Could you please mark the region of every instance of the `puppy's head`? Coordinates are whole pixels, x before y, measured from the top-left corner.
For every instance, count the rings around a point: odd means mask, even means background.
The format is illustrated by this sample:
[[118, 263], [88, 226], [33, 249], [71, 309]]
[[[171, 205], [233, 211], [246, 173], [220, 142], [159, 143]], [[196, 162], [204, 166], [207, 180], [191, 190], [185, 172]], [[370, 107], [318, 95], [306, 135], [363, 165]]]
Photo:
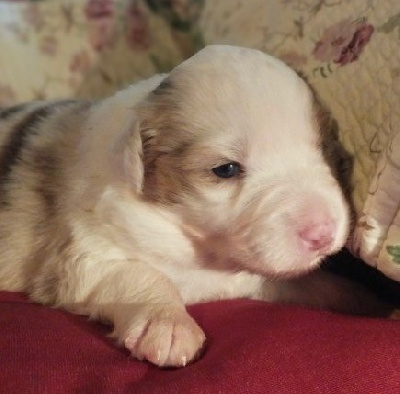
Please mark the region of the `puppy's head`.
[[143, 198], [167, 205], [180, 215], [184, 224], [202, 236], [205, 247], [228, 263], [269, 276], [292, 276], [312, 269], [327, 255], [340, 249], [348, 236], [349, 210], [337, 178], [337, 161], [331, 159], [336, 156], [326, 148], [326, 131], [320, 114], [324, 113], [308, 87], [296, 73], [279, 61], [256, 50], [225, 46], [209, 46], [176, 68], [169, 75], [138, 109], [141, 136], [143, 145], [144, 172], [142, 188]]

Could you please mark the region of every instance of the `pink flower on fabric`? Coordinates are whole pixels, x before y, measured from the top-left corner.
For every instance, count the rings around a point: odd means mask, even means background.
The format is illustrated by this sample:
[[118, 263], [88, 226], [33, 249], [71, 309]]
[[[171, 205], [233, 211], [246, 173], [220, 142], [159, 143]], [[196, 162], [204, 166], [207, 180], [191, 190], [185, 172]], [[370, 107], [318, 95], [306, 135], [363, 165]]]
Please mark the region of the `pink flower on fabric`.
[[22, 12], [23, 18], [26, 23], [32, 26], [36, 29], [40, 29], [44, 24], [44, 15], [36, 4], [28, 4], [24, 10]]
[[90, 27], [89, 34], [89, 42], [93, 49], [100, 52], [106, 48], [110, 47], [114, 44], [116, 37], [115, 26], [112, 19], [102, 18], [104, 19], [99, 19], [93, 22]]
[[72, 58], [70, 62], [69, 67], [70, 72], [74, 73], [77, 72], [79, 73], [88, 70], [91, 66], [91, 60], [89, 55], [87, 51], [83, 50], [80, 51], [75, 53]]
[[114, 14], [114, 4], [113, 0], [88, 0], [86, 4], [85, 11], [86, 17], [91, 20], [95, 20], [105, 18], [111, 18]]
[[128, 42], [132, 48], [141, 50], [145, 50], [149, 48], [151, 44], [151, 38], [149, 29], [148, 18], [146, 14], [139, 8], [135, 1], [128, 9], [127, 18], [127, 35], [126, 37]]
[[91, 65], [92, 65], [92, 61], [89, 54], [87, 50], [83, 49], [82, 50], [75, 52], [72, 57], [69, 63], [69, 68], [70, 74], [68, 78], [68, 84], [71, 89], [76, 89], [79, 85], [85, 72], [90, 69]]
[[46, 55], [51, 56], [55, 56], [57, 53], [58, 42], [56, 38], [52, 36], [44, 36], [40, 42], [39, 47], [41, 52]]
[[88, 39], [93, 49], [100, 52], [106, 48], [112, 46], [115, 40], [115, 25], [113, 17], [114, 15], [114, 0], [88, 0], [86, 4], [85, 11], [87, 19], [91, 22], [89, 26], [89, 35]]
[[332, 61], [343, 66], [349, 63], [356, 61], [359, 57], [367, 43], [369, 42], [374, 31], [374, 27], [366, 22], [352, 22], [349, 18], [332, 26], [325, 31], [320, 39], [317, 43], [312, 53], [316, 59], [326, 62]]

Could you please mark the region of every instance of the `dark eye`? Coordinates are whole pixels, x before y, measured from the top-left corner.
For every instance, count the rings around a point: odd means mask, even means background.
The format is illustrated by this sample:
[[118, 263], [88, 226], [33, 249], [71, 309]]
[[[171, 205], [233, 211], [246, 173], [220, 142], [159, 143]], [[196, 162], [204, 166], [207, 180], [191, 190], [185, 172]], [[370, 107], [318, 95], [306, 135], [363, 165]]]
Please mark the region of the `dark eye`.
[[228, 163], [214, 168], [211, 170], [215, 173], [214, 174], [221, 178], [230, 178], [239, 175], [241, 171], [241, 167], [239, 163], [235, 162], [230, 162]]

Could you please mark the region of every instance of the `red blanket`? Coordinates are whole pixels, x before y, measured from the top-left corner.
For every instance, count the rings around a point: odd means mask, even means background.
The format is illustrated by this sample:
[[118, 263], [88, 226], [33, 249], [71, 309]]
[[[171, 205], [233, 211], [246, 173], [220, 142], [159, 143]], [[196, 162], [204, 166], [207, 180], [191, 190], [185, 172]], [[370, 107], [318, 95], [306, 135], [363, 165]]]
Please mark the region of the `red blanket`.
[[260, 302], [244, 300], [211, 303], [191, 306], [189, 310], [206, 331], [208, 338], [207, 350], [202, 359], [186, 368], [175, 370], [161, 370], [149, 364], [131, 359], [125, 350], [118, 348], [104, 335], [110, 332], [108, 328], [69, 313], [30, 303], [26, 298], [18, 294], [0, 292], [0, 393], [9, 393], [174, 393], [229, 393], [285, 393], [344, 393], [381, 394], [400, 393], [400, 322], [387, 320], [350, 317], [293, 307], [272, 305]]

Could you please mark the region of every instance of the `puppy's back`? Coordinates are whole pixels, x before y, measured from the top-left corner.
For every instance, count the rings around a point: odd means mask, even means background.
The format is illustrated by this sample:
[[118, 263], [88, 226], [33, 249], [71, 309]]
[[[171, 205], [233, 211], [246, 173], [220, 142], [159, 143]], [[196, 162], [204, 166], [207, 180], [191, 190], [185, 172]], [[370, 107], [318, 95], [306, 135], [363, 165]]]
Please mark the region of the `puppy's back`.
[[0, 111], [0, 290], [28, 291], [26, 284], [32, 280], [32, 276], [40, 267], [43, 255], [50, 247], [51, 240], [60, 238], [58, 233], [62, 230], [62, 216], [59, 206], [68, 185], [66, 177], [67, 164], [74, 160], [76, 143], [80, 136], [81, 126], [90, 105], [86, 102], [63, 101], [37, 102], [23, 104]]

